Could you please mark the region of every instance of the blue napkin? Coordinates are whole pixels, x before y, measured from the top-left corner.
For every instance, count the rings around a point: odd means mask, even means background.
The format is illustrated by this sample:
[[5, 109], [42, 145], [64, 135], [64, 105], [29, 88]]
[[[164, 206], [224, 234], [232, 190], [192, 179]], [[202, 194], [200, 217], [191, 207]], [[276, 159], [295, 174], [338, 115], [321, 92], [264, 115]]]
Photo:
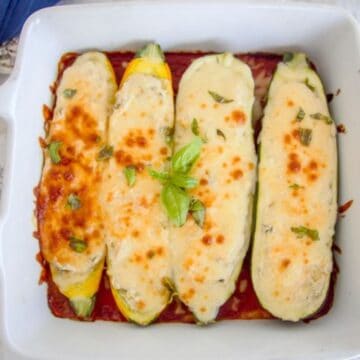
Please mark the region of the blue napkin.
[[41, 8], [53, 5], [60, 0], [0, 0], [0, 43], [10, 39], [15, 36], [19, 34], [24, 23], [28, 16], [35, 11]]

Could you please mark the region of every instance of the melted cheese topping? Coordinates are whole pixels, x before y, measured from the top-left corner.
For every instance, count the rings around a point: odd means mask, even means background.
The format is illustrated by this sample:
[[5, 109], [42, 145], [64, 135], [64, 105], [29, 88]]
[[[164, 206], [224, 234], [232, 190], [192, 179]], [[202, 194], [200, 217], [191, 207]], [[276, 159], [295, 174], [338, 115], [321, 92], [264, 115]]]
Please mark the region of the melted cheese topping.
[[[310, 69], [303, 54], [297, 54], [291, 62], [279, 64], [271, 85], [261, 133], [261, 151], [259, 169], [259, 191], [256, 220], [256, 228], [252, 264], [252, 276], [256, 292], [263, 306], [273, 314], [283, 319], [295, 321], [308, 316], [318, 310], [325, 298], [329, 284], [332, 262], [331, 248], [336, 218], [337, 172], [336, 127], [334, 123], [327, 124], [325, 120], [315, 119], [310, 115], [318, 113], [329, 116], [328, 109], [321, 82], [316, 73]], [[318, 232], [319, 240], [300, 234], [293, 229], [303, 226]], [[310, 129], [312, 139], [308, 145], [303, 144], [299, 133], [299, 128]], [[296, 118], [300, 108], [305, 112], [303, 120]]]
[[[58, 164], [52, 164], [48, 148], [44, 149], [44, 166], [39, 188], [37, 204], [38, 229], [40, 234], [41, 250], [46, 260], [59, 271], [54, 278], [62, 293], [71, 284], [83, 281], [94, 267], [105, 256], [105, 247], [101, 209], [98, 200], [103, 164], [97, 160], [98, 153], [106, 139], [106, 122], [112, 108], [116, 89], [116, 80], [111, 65], [104, 54], [92, 52], [80, 56], [63, 74], [56, 95], [56, 104], [46, 139], [47, 144], [57, 141], [62, 143], [59, 149], [61, 160]], [[85, 242], [87, 248], [82, 252], [78, 252], [70, 247], [70, 237], [75, 237]], [[71, 194], [75, 194], [79, 198], [81, 205], [80, 209], [73, 210], [66, 204]]]
[[[166, 305], [169, 299], [169, 292], [162, 280], [170, 276], [169, 249], [169, 234], [166, 214], [161, 207], [160, 198], [161, 184], [148, 174], [147, 167], [162, 168], [171, 151], [165, 141], [165, 128], [173, 126], [173, 101], [170, 81], [145, 74], [138, 73], [130, 76], [122, 86], [117, 94], [115, 109], [110, 121], [109, 134], [109, 143], [114, 146], [114, 156], [109, 162], [104, 176], [102, 200], [105, 211], [106, 237], [108, 252], [108, 273], [112, 286], [122, 295], [131, 311], [141, 313], [147, 317], [156, 316]], [[136, 180], [134, 186], [129, 186], [123, 171], [128, 166], [134, 166], [136, 170]]]
[[[251, 210], [254, 188], [256, 159], [251, 122], [251, 112], [254, 99], [254, 84], [250, 69], [246, 65], [229, 54], [223, 54], [203, 57], [193, 62], [182, 77], [177, 98], [176, 113], [175, 150], [191, 142], [193, 137], [191, 125], [194, 118], [198, 120], [200, 136], [207, 140], [203, 145], [200, 157], [190, 175], [199, 179], [199, 185], [191, 194], [202, 201], [206, 208], [206, 216], [203, 228], [199, 227], [190, 217], [183, 227], [171, 229], [171, 244], [174, 281], [180, 298], [191, 310], [198, 320], [205, 323], [214, 320], [220, 307], [232, 293], [249, 243], [249, 230], [251, 222]], [[217, 103], [208, 91], [214, 91], [232, 102], [227, 103]]]

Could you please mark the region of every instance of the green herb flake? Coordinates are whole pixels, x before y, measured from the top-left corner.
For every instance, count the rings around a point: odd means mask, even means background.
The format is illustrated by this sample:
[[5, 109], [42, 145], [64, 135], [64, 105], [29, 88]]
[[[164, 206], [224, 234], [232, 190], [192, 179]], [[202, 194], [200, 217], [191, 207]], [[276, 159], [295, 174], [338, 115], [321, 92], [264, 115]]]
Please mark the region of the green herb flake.
[[296, 120], [300, 122], [301, 121], [305, 118], [305, 114], [304, 110], [300, 107], [296, 116]]
[[69, 240], [70, 248], [79, 253], [81, 253], [86, 250], [87, 246], [86, 242], [85, 241], [74, 236], [70, 236]]
[[57, 141], [52, 141], [48, 146], [48, 147], [50, 158], [53, 164], [57, 164], [60, 163], [61, 159], [61, 157], [59, 153], [59, 150], [62, 144], [61, 142]]
[[80, 208], [81, 206], [81, 201], [80, 199], [76, 194], [72, 193], [68, 196], [67, 201], [67, 206], [72, 210], [76, 210]]
[[192, 198], [189, 206], [190, 214], [191, 212], [193, 218], [195, 222], [199, 227], [203, 227], [204, 222], [205, 218], [205, 207], [203, 203], [200, 200]]
[[294, 54], [290, 52], [286, 52], [283, 55], [283, 59], [281, 60], [285, 63], [289, 62], [293, 59], [294, 55]]
[[292, 183], [294, 184], [289, 185], [289, 188], [294, 190], [303, 189], [304, 187], [296, 183]]
[[312, 91], [314, 92], [315, 90], [315, 86], [314, 86], [311, 84], [310, 83], [308, 78], [306, 78], [304, 82], [307, 87]]
[[213, 91], [209, 90], [208, 92], [211, 97], [218, 103], [224, 104], [233, 102], [234, 101], [233, 99], [229, 99], [224, 97]]
[[173, 155], [171, 163], [173, 172], [177, 173], [188, 174], [191, 169], [200, 155], [201, 148], [203, 141], [197, 136], [194, 141], [187, 145], [183, 147]]
[[128, 186], [132, 187], [135, 183], [136, 179], [136, 170], [135, 166], [129, 165], [131, 166], [126, 166], [123, 171], [125, 177], [127, 182]]
[[226, 137], [223, 131], [219, 129], [216, 129], [216, 133], [217, 135], [222, 137], [224, 140], [225, 141], [226, 141]]
[[63, 95], [64, 97], [69, 99], [73, 98], [73, 97], [77, 92], [77, 90], [75, 89], [68, 88], [63, 91]]
[[174, 128], [170, 127], [165, 127], [163, 131], [164, 131], [165, 141], [168, 146], [172, 146], [174, 138]]
[[104, 145], [100, 150], [98, 154], [97, 160], [101, 161], [108, 160], [113, 154], [113, 146], [108, 145]]
[[307, 128], [299, 128], [299, 137], [301, 144], [303, 144], [305, 146], [309, 146], [310, 142], [311, 144], [312, 136], [312, 130]]
[[191, 129], [193, 133], [195, 136], [199, 136], [199, 127], [198, 122], [196, 118], [193, 118], [191, 126]]
[[189, 209], [190, 199], [189, 195], [185, 191], [178, 187], [170, 183], [164, 184], [161, 194], [161, 200], [166, 210], [168, 217], [172, 223], [176, 226], [180, 227], [185, 223]]
[[315, 114], [311, 114], [310, 117], [317, 120], [321, 120], [325, 122], [325, 123], [329, 125], [333, 123], [333, 119], [332, 121], [331, 117], [325, 115], [320, 113], [313, 113]]
[[315, 241], [319, 240], [319, 236], [318, 231], [314, 229], [310, 229], [304, 226], [300, 226], [298, 227], [291, 227], [291, 231], [296, 234], [299, 238], [304, 238], [302, 237], [306, 236], [310, 238], [314, 241]]

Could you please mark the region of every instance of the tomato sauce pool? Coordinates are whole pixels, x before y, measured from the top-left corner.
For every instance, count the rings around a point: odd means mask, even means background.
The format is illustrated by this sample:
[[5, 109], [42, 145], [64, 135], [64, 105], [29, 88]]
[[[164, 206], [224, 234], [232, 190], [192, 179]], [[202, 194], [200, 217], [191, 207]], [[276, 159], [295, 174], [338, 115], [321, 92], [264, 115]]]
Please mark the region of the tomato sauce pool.
[[[235, 292], [220, 309], [216, 320], [235, 319], [268, 319], [273, 317], [261, 307], [253, 288], [250, 271], [250, 250], [244, 261], [243, 267], [236, 284]], [[261, 111], [265, 104], [267, 90], [273, 73], [281, 57], [277, 55], [262, 53], [239, 54], [238, 57], [250, 66], [255, 80], [255, 89], [256, 103], [260, 112], [257, 117], [261, 116]], [[127, 321], [119, 311], [112, 296], [106, 271], [104, 270], [93, 313], [89, 320]], [[77, 319], [69, 304], [67, 298], [61, 294], [52, 280], [48, 267], [40, 255], [43, 271], [41, 279], [48, 283], [48, 304], [50, 309], [55, 316], [63, 318]], [[166, 53], [166, 58], [172, 72], [174, 92], [177, 93], [179, 81], [183, 73], [193, 60], [206, 53], [200, 52]], [[189, 310], [175, 297], [172, 301], [160, 315], [156, 322], [179, 322], [194, 323], [195, 319]], [[108, 52], [107, 54], [115, 71], [118, 83], [121, 78], [127, 64], [135, 55], [131, 52]], [[334, 259], [334, 265], [328, 295], [321, 309], [305, 322], [311, 321], [324, 315], [331, 309], [333, 303], [335, 282], [339, 270]], [[64, 70], [73, 63], [78, 54], [74, 53], [67, 53], [60, 59], [58, 70], [58, 77], [51, 89], [54, 93]], [[254, 124], [256, 138], [261, 128], [261, 121], [257, 120]]]

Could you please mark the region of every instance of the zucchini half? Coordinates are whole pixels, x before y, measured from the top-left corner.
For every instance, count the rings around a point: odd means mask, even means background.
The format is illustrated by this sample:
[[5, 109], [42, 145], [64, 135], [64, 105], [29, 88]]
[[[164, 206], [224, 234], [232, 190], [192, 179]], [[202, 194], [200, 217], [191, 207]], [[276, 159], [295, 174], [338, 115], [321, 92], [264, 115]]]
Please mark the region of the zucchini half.
[[215, 320], [220, 307], [232, 294], [249, 244], [253, 198], [256, 173], [256, 158], [251, 117], [254, 100], [254, 81], [249, 67], [229, 53], [201, 57], [194, 61], [185, 72], [180, 83], [176, 106], [175, 151], [190, 142], [195, 134], [203, 139], [201, 154], [190, 175], [199, 180], [199, 185], [190, 192], [193, 197], [201, 201], [205, 207], [205, 220], [203, 226], [199, 226], [193, 217], [189, 217], [182, 227], [172, 227], [170, 231], [173, 273], [173, 281], [180, 299], [190, 308], [199, 323], [209, 323]]
[[309, 64], [304, 53], [285, 54], [283, 61], [279, 63], [271, 83], [260, 136], [260, 155], [256, 220], [251, 267], [252, 279], [256, 293], [263, 307], [275, 316], [283, 320], [296, 321], [306, 318], [315, 313], [322, 305], [327, 295], [332, 267], [332, 246], [337, 209], [337, 153], [335, 124], [330, 115], [323, 87], [319, 77]]
[[104, 163], [96, 159], [106, 139], [106, 130], [108, 118], [114, 102], [116, 89], [116, 78], [111, 64], [106, 56], [99, 52], [87, 52], [77, 57], [74, 63], [64, 71], [56, 93], [56, 105], [45, 139], [47, 146], [44, 150], [44, 165], [39, 186], [39, 195], [37, 199], [37, 216], [41, 250], [50, 267], [53, 280], [61, 292], [68, 298], [77, 317], [86, 318], [90, 316], [93, 308], [103, 269], [106, 248], [102, 228], [103, 224], [98, 199], [99, 185]]
[[139, 51], [137, 55], [128, 65], [120, 84], [109, 126], [109, 144], [114, 147], [114, 155], [109, 161], [104, 176], [102, 198], [106, 226], [107, 258], [107, 270], [114, 299], [120, 311], [127, 319], [140, 325], [146, 325], [154, 321], [171, 299], [171, 293], [162, 280], [170, 277], [169, 240], [169, 233], [166, 214], [162, 210], [160, 200], [161, 184], [150, 176], [147, 167], [162, 168], [172, 151], [166, 142], [166, 135], [173, 126], [174, 116], [173, 97], [170, 71], [160, 47], [156, 44], [149, 44]]

